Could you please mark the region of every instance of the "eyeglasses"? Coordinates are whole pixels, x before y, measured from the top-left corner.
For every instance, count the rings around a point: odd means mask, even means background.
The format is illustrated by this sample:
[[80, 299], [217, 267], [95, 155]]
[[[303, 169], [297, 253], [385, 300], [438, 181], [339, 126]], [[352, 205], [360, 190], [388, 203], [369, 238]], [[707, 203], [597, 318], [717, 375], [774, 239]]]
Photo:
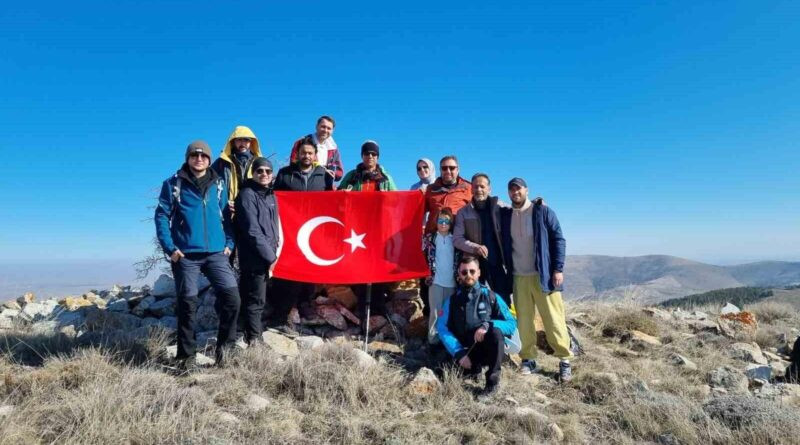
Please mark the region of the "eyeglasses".
[[463, 269], [459, 271], [462, 276], [475, 275], [477, 272], [477, 270], [475, 269]]
[[429, 167], [427, 165], [423, 166], [417, 167], [417, 171], [428, 170], [429, 170]]
[[437, 221], [438, 224], [444, 224], [448, 225], [451, 224], [450, 219], [446, 218], [438, 218]]
[[199, 152], [194, 152], [189, 155], [190, 158], [199, 157], [204, 157], [208, 158], [208, 157], [205, 153]]
[[264, 168], [259, 168], [256, 170], [256, 174], [264, 174], [268, 175], [272, 174], [272, 170]]
[[377, 158], [379, 156], [378, 153], [372, 152], [366, 152], [362, 154], [362, 156], [371, 157], [375, 157]]
[[440, 169], [443, 171], [454, 171], [458, 169], [458, 166], [440, 166]]

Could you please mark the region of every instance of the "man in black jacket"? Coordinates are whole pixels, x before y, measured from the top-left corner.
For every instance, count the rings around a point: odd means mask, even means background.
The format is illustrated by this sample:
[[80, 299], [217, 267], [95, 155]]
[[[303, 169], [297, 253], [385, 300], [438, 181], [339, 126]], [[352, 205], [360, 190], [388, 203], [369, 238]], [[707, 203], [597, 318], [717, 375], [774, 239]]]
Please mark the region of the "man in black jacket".
[[277, 204], [271, 187], [273, 176], [272, 163], [264, 157], [257, 157], [252, 164], [253, 178], [245, 181], [242, 188], [235, 201], [236, 217], [235, 222], [239, 253], [240, 273], [240, 290], [242, 301], [239, 322], [244, 331], [245, 340], [249, 345], [259, 340], [262, 332], [262, 318], [268, 286], [269, 274], [277, 258], [277, 250], [280, 242], [279, 237]]
[[[279, 191], [328, 191], [333, 190], [334, 177], [327, 173], [326, 169], [315, 162], [317, 148], [312, 138], [306, 137], [299, 144], [297, 148], [297, 161], [279, 170], [274, 183], [274, 190]], [[296, 305], [300, 298], [309, 297], [314, 291], [314, 284], [274, 278], [272, 282], [272, 290], [270, 294], [270, 304], [272, 311], [266, 322], [268, 327], [290, 336], [297, 336], [297, 332], [287, 319], [292, 307]]]

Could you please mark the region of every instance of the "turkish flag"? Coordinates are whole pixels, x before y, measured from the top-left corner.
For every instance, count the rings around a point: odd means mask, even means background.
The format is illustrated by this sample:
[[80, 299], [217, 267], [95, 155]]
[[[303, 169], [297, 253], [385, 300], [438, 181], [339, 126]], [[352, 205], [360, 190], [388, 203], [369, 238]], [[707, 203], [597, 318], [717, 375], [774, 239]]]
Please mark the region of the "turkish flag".
[[272, 276], [290, 280], [313, 283], [339, 283], [343, 284], [388, 282], [428, 276], [430, 272], [421, 247], [424, 205], [423, 194], [418, 191], [390, 192], [381, 191], [369, 192], [335, 191], [321, 192], [300, 192], [276, 191], [282, 234], [282, 246]]

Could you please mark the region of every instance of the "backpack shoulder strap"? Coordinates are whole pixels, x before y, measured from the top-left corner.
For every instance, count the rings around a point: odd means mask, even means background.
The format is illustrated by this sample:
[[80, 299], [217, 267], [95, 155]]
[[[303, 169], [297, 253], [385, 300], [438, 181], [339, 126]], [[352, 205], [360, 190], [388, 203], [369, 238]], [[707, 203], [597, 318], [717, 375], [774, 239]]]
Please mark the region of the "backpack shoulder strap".
[[173, 187], [172, 195], [175, 201], [180, 205], [181, 199], [182, 178], [176, 174], [176, 181], [174, 186]]

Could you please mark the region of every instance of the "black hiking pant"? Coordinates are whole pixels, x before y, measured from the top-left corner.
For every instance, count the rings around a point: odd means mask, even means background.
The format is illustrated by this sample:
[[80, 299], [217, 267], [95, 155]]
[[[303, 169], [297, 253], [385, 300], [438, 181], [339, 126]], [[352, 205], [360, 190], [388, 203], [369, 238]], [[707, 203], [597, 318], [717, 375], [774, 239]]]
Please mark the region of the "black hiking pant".
[[[497, 328], [493, 326], [485, 335], [483, 341], [475, 343], [468, 355], [472, 365], [472, 369], [465, 371], [469, 374], [476, 374], [480, 373], [483, 367], [489, 367], [485, 374], [487, 387], [499, 384], [501, 372], [501, 367], [505, 352], [504, 345], [504, 337], [502, 332]], [[470, 337], [474, 339], [474, 330]]]
[[240, 275], [240, 280], [239, 287], [241, 295], [241, 308], [239, 312], [238, 322], [239, 332], [243, 334], [246, 342], [249, 344], [258, 339], [263, 331], [263, 326], [262, 322], [269, 285], [269, 277], [265, 269], [255, 270], [242, 269]]

